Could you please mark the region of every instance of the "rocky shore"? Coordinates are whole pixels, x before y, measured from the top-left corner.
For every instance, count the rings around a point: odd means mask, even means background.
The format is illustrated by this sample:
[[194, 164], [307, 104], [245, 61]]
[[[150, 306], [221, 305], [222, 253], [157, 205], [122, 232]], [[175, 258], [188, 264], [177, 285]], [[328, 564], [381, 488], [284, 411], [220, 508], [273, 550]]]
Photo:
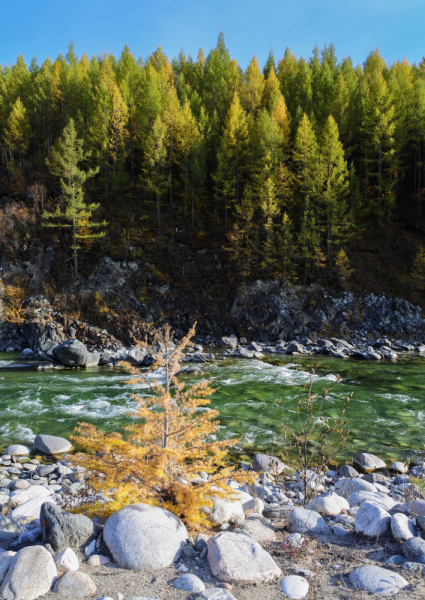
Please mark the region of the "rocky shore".
[[[226, 500], [216, 498], [209, 512], [211, 528], [203, 534], [191, 535], [181, 520], [162, 508], [139, 504], [125, 506], [104, 521], [68, 512], [91, 493], [85, 481], [85, 470], [73, 464], [70, 442], [62, 438], [40, 435], [34, 439], [34, 449], [17, 444], [8, 447], [0, 462], [0, 596], [4, 600], [32, 600], [36, 598], [97, 598], [118, 600], [163, 600], [171, 598], [199, 598], [217, 600], [240, 600], [316, 597], [349, 598], [355, 590], [364, 590], [381, 596], [398, 593], [400, 598], [422, 598], [425, 590], [422, 575], [425, 563], [425, 503], [419, 483], [425, 471], [425, 463], [419, 462], [410, 465], [400, 462], [387, 465], [378, 457], [367, 453], [356, 455], [351, 463], [325, 472], [295, 471], [274, 457], [258, 453], [251, 464], [241, 464], [244, 469], [256, 473], [255, 484], [242, 486], [230, 480], [235, 496]], [[209, 477], [201, 472], [191, 485], [200, 485]], [[103, 504], [110, 499], [100, 493], [96, 499]]]

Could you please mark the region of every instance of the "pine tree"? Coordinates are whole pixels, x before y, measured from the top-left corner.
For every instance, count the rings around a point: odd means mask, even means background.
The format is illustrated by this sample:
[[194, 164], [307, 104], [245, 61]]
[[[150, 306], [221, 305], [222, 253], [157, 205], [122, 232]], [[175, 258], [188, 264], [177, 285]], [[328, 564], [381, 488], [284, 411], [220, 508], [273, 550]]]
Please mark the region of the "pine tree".
[[256, 56], [254, 56], [246, 70], [244, 76], [241, 88], [241, 103], [247, 114], [255, 116], [259, 109], [264, 87], [264, 78], [262, 73]]
[[49, 227], [54, 227], [70, 229], [72, 237], [72, 248], [74, 264], [74, 275], [78, 276], [78, 267], [77, 252], [80, 247], [78, 243], [82, 240], [89, 240], [98, 239], [104, 236], [104, 232], [93, 233], [91, 230], [106, 226], [106, 222], [95, 222], [91, 220], [94, 212], [99, 208], [100, 204], [96, 203], [86, 204], [84, 200], [83, 186], [85, 181], [97, 173], [99, 169], [91, 169], [84, 171], [79, 168], [79, 164], [89, 158], [90, 154], [84, 151], [82, 139], [78, 139], [73, 119], [70, 120], [63, 133], [63, 137], [52, 151], [51, 156], [47, 162], [52, 174], [60, 177], [60, 182], [64, 199], [64, 210], [59, 205], [54, 213], [43, 212], [44, 226]]
[[[188, 186], [192, 187], [191, 183], [193, 179], [193, 166], [192, 164], [194, 151], [201, 141], [201, 136], [196, 123], [195, 119], [192, 114], [188, 100], [187, 99], [182, 108], [178, 137], [179, 152], [183, 169], [184, 185], [184, 212], [185, 220], [187, 216]], [[193, 225], [194, 215], [193, 189], [192, 190], [192, 223]]]
[[157, 220], [158, 230], [161, 231], [161, 201], [169, 184], [169, 177], [166, 168], [167, 151], [166, 136], [166, 128], [160, 116], [158, 116], [155, 121], [147, 141], [145, 155], [146, 162], [145, 175], [145, 183], [147, 190], [155, 196], [156, 200]]
[[112, 105], [109, 128], [110, 132], [109, 149], [113, 164], [113, 168], [115, 189], [115, 194], [118, 199], [121, 191], [121, 185], [123, 177], [123, 169], [127, 151], [128, 132], [127, 127], [128, 120], [127, 113], [127, 108], [123, 100], [117, 85], [114, 85], [112, 100]]
[[424, 246], [420, 245], [415, 258], [411, 272], [411, 279], [415, 288], [421, 292], [425, 289], [425, 251]]

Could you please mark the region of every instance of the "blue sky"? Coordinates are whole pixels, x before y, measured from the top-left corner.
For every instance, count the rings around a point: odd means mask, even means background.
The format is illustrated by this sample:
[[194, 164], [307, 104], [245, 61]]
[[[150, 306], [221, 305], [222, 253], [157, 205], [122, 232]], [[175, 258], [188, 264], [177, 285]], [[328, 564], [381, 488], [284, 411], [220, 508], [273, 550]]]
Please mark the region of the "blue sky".
[[250, 0], [74, 0], [67, 2], [60, 0], [3, 0], [0, 15], [0, 65], [11, 64], [21, 52], [28, 63], [35, 54], [40, 64], [48, 55], [52, 60], [62, 51], [65, 55], [70, 39], [74, 42], [78, 56], [85, 51], [90, 56], [109, 50], [118, 57], [126, 43], [135, 56], [146, 56], [160, 45], [171, 59], [181, 48], [195, 56], [201, 46], [206, 54], [215, 45], [219, 31], [224, 31], [225, 39], [231, 55], [244, 69], [255, 53], [263, 66], [272, 45], [276, 58], [283, 54], [287, 45], [298, 56], [309, 57], [314, 44], [334, 44], [338, 57], [351, 56], [354, 63], [363, 62], [371, 50], [378, 46], [385, 59], [390, 62], [406, 57], [411, 62], [419, 62], [425, 54], [425, 0], [417, 0]]

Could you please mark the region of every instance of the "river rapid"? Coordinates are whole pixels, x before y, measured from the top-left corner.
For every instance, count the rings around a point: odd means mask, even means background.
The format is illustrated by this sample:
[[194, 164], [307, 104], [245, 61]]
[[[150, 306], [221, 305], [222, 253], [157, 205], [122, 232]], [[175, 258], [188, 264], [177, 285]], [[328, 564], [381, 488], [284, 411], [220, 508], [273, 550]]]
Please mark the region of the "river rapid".
[[[342, 360], [326, 356], [313, 358], [313, 365], [319, 363], [314, 378], [314, 390], [318, 392], [335, 383], [337, 373], [342, 380], [332, 388], [325, 402], [325, 415], [338, 416], [347, 394], [354, 393], [346, 414], [350, 434], [340, 459], [349, 458], [360, 452], [370, 452], [379, 456], [387, 462], [422, 457], [425, 439], [425, 358], [415, 353], [405, 353], [395, 362], [386, 361]], [[104, 431], [118, 430], [135, 418], [129, 415], [136, 406], [132, 393], [147, 394], [148, 390], [144, 384], [130, 387], [125, 381], [130, 377], [119, 368], [98, 367], [85, 370], [34, 371], [22, 370], [0, 370], [0, 451], [10, 442], [30, 443], [36, 434], [42, 433], [69, 437], [77, 423], [83, 421], [94, 423]], [[247, 359], [223, 359], [219, 354], [213, 364], [202, 366], [202, 378], [212, 378], [214, 387], [219, 389], [213, 394], [211, 407], [220, 410], [220, 426], [218, 435], [223, 438], [240, 438], [238, 449], [240, 455], [251, 455], [255, 452], [276, 449], [281, 445], [283, 415], [274, 402], [280, 399], [286, 417], [291, 423], [296, 421], [296, 406], [302, 386], [308, 381], [312, 362], [309, 357], [284, 355], [257, 360]], [[183, 375], [183, 379], [189, 384], [200, 380], [201, 376]], [[16, 356], [0, 353], [0, 360], [16, 360]]]

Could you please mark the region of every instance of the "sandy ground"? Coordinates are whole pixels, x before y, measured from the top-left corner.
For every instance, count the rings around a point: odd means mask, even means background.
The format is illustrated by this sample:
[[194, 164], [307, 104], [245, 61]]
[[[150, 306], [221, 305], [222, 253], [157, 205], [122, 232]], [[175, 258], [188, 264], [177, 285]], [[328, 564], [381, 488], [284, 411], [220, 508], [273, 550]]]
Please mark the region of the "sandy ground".
[[[377, 596], [365, 592], [351, 590], [348, 580], [348, 575], [353, 568], [367, 564], [373, 564], [388, 568], [402, 575], [411, 584], [396, 596], [398, 600], [425, 600], [425, 576], [403, 570], [401, 566], [384, 565], [386, 559], [401, 552], [401, 546], [390, 537], [370, 541], [360, 535], [350, 535], [342, 540], [334, 537], [310, 539], [301, 551], [290, 551], [280, 544], [286, 535], [285, 523], [274, 523], [278, 528], [278, 542], [264, 546], [271, 554], [282, 570], [282, 576], [296, 574], [295, 566], [311, 570], [316, 574], [308, 578], [310, 585], [308, 600], [335, 599], [346, 600], [356, 598], [360, 600]], [[122, 569], [111, 563], [102, 567], [90, 568], [81, 552], [79, 557], [82, 571], [88, 573], [97, 585], [97, 590], [93, 598], [109, 596], [116, 600], [119, 592], [126, 598], [134, 596], [144, 596], [161, 600], [194, 599], [199, 596], [174, 589], [170, 584], [180, 573], [173, 567], [148, 574]], [[259, 586], [251, 585], [233, 585], [232, 593], [237, 600], [284, 600], [279, 578], [269, 584]], [[185, 559], [186, 566], [204, 582], [207, 588], [215, 586], [219, 581], [213, 577], [209, 567], [201, 569], [195, 568], [196, 562]], [[53, 600], [58, 598], [57, 594], [51, 592], [42, 598]]]

